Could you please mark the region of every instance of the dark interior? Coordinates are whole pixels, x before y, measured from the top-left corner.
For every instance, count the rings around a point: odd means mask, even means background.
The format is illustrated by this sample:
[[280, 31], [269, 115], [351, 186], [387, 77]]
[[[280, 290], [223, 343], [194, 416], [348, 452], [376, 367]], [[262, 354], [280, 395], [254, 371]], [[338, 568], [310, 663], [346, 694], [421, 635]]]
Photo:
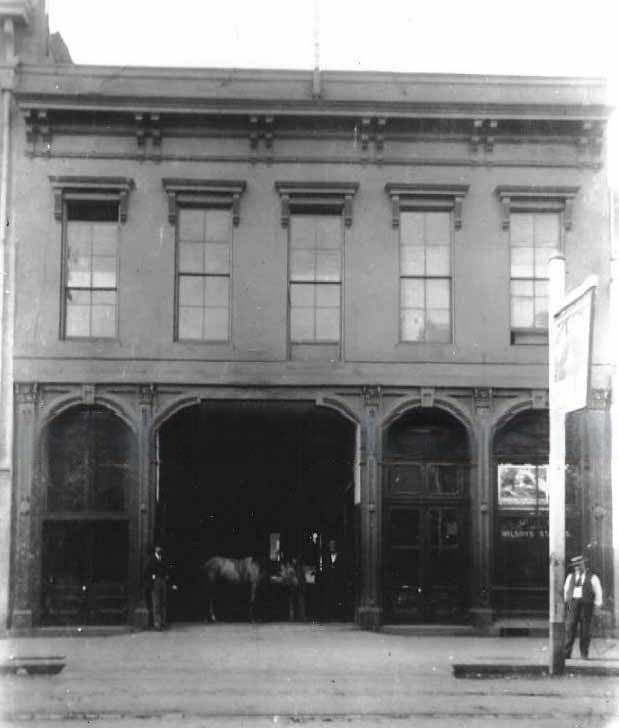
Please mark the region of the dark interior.
[[[156, 538], [164, 547], [171, 562], [179, 589], [171, 594], [170, 613], [173, 620], [200, 620], [205, 618], [206, 608], [201, 566], [211, 555], [235, 557], [253, 556], [268, 568], [273, 566], [274, 549], [278, 539], [284, 558], [297, 556], [307, 561], [314, 540], [324, 551], [328, 538], [336, 537], [341, 549], [352, 550], [354, 542], [353, 525], [354, 457], [355, 435], [352, 424], [333, 411], [302, 402], [249, 401], [245, 402], [204, 401], [175, 414], [161, 426], [159, 437], [159, 478]], [[242, 600], [233, 596], [218, 610], [224, 619], [247, 618]], [[271, 606], [269, 618], [284, 617], [284, 605]]]

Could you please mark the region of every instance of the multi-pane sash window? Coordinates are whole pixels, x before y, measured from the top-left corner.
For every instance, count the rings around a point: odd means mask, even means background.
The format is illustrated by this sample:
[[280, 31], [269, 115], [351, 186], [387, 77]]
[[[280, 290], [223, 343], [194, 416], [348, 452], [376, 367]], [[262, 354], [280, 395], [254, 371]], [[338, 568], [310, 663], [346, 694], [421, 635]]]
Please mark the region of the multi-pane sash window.
[[442, 210], [417, 211], [402, 211], [400, 215], [400, 335], [402, 341], [417, 342], [449, 342], [451, 338], [451, 212]]
[[119, 204], [118, 200], [75, 199], [66, 201], [64, 296], [64, 337], [69, 338], [112, 338], [116, 337], [118, 248], [119, 236]]
[[343, 231], [342, 215], [328, 214], [295, 214], [290, 216], [290, 254], [289, 275], [290, 339], [292, 343], [309, 343], [314, 342], [337, 343], [340, 339], [341, 283]]
[[552, 252], [560, 248], [560, 215], [555, 212], [512, 212], [510, 216], [510, 252], [511, 320], [512, 336], [528, 331], [533, 334], [548, 331], [548, 262]]
[[230, 309], [232, 230], [232, 215], [229, 209], [181, 207], [178, 211], [177, 244], [177, 338], [181, 340], [195, 340], [225, 342], [230, 339]]

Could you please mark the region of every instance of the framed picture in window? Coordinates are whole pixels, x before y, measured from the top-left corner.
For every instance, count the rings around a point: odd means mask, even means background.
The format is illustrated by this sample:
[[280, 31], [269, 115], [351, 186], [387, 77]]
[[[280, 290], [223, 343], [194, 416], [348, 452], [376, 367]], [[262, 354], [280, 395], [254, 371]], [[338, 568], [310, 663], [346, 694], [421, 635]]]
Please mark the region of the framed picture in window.
[[548, 508], [547, 472], [548, 465], [514, 464], [498, 464], [498, 503], [501, 508]]

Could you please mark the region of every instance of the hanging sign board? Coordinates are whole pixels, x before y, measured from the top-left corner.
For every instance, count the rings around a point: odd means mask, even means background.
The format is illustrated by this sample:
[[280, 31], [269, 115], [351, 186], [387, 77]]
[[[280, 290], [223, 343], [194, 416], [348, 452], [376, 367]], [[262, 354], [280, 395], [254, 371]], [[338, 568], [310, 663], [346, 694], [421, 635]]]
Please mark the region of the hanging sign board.
[[576, 289], [567, 295], [554, 315], [554, 334], [550, 343], [551, 371], [558, 407], [565, 413], [581, 409], [587, 406], [589, 388], [593, 299], [595, 289], [597, 285], [597, 278], [592, 276]]

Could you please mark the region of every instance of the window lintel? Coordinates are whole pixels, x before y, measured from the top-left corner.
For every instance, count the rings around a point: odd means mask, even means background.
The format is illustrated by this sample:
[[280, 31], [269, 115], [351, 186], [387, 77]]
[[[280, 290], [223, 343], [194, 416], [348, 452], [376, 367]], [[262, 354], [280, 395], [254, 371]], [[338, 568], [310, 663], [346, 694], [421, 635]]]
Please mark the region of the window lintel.
[[509, 186], [504, 185], [496, 187], [496, 193], [501, 203], [503, 212], [502, 224], [503, 230], [508, 230], [510, 226], [510, 211], [524, 210], [539, 211], [556, 211], [563, 212], [563, 223], [565, 230], [570, 230], [572, 225], [573, 201], [579, 190], [578, 186], [542, 186], [538, 185], [518, 186]]
[[401, 210], [442, 209], [452, 209], [454, 213], [453, 220], [455, 229], [460, 229], [462, 225], [462, 205], [463, 199], [469, 189], [469, 185], [424, 184], [420, 183], [386, 183], [385, 190], [392, 200], [392, 226], [397, 229], [400, 224], [400, 216]]
[[288, 227], [291, 213], [296, 206], [316, 210], [331, 208], [343, 213], [346, 227], [350, 227], [352, 223], [352, 199], [359, 186], [358, 182], [293, 182], [275, 181], [275, 189], [281, 197], [281, 221], [282, 227]]
[[54, 195], [54, 219], [62, 222], [64, 199], [111, 199], [118, 200], [119, 206], [119, 218], [121, 222], [125, 222], [127, 218], [129, 193], [135, 186], [133, 179], [124, 177], [90, 176], [49, 176], [50, 181]]
[[237, 227], [240, 221], [240, 198], [246, 187], [246, 181], [238, 180], [196, 179], [174, 178], [163, 178], [162, 183], [168, 198], [168, 220], [173, 225], [176, 220], [178, 203], [202, 204], [207, 207], [219, 207], [223, 206], [232, 208], [233, 224]]

